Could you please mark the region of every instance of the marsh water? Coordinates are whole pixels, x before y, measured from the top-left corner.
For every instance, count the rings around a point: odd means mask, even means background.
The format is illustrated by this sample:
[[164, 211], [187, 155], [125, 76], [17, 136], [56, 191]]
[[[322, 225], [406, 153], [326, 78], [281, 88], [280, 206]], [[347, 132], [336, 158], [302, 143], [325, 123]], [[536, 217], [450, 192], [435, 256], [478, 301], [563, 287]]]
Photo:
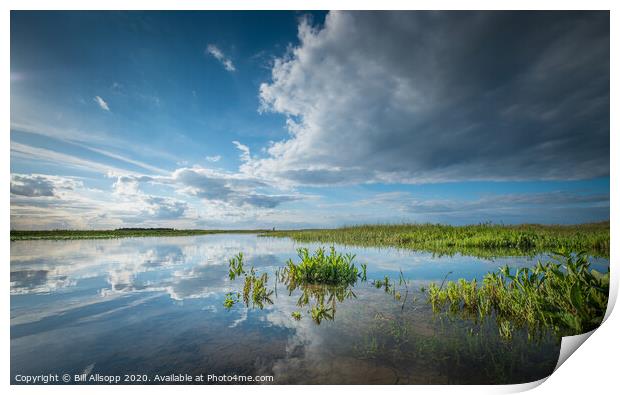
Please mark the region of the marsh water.
[[[516, 330], [510, 340], [500, 338], [493, 318], [477, 322], [443, 314], [434, 314], [419, 288], [444, 279], [479, 278], [501, 266], [531, 266], [544, 256], [485, 259], [468, 256], [435, 256], [431, 253], [388, 249], [335, 246], [339, 252], [356, 254], [355, 262], [368, 264], [367, 282], [360, 281], [347, 294], [328, 301], [333, 310], [322, 318], [312, 317], [313, 295], [304, 304], [302, 289], [289, 290], [277, 281], [275, 273], [290, 258], [296, 259], [298, 247], [317, 248], [317, 244], [300, 244], [285, 238], [269, 238], [246, 235], [225, 234], [188, 237], [52, 241], [48, 240], [11, 242], [11, 381], [16, 384], [16, 375], [63, 374], [148, 375], [151, 384], [153, 375], [272, 375], [274, 383], [338, 384], [343, 383], [373, 384], [514, 383], [533, 381], [549, 375], [556, 365], [561, 341], [551, 335], [529, 340], [526, 330]], [[239, 302], [228, 310], [222, 305], [227, 293], [241, 290], [243, 279], [229, 280], [228, 260], [242, 250], [247, 265], [269, 275], [268, 286], [274, 292], [262, 308]], [[401, 273], [408, 283], [399, 285], [398, 296], [373, 286], [372, 279], [391, 278], [397, 286]], [[606, 271], [607, 261], [595, 260], [594, 268]], [[292, 312], [301, 312], [301, 320], [293, 319]]]

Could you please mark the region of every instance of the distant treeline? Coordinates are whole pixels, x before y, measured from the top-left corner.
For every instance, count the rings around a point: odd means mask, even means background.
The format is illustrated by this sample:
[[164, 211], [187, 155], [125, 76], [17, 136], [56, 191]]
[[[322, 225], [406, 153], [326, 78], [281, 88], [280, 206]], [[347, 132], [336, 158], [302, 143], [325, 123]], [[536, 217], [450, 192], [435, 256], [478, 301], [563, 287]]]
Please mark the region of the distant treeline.
[[162, 228], [164, 227], [156, 228], [150, 228], [130, 227], [127, 227], [123, 228], [118, 228], [114, 230], [117, 231], [175, 231], [175, 229], [173, 228]]

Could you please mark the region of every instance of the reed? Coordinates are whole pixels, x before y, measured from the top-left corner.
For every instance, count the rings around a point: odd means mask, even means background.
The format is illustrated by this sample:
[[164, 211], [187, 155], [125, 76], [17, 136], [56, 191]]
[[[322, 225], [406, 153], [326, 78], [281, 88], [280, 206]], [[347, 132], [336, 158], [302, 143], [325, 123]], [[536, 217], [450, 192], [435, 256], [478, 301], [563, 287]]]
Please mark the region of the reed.
[[321, 229], [265, 232], [260, 236], [273, 237], [289, 237], [299, 242], [336, 243], [346, 245], [381, 247], [393, 247], [428, 251], [442, 255], [460, 253], [482, 257], [490, 257], [516, 255], [531, 255], [542, 252], [566, 249], [573, 251], [585, 251], [593, 255], [609, 257], [610, 227], [608, 222], [574, 225], [541, 225], [533, 224], [511, 225], [502, 225], [486, 223], [476, 225], [458, 226], [435, 224], [361, 225], [332, 229]]

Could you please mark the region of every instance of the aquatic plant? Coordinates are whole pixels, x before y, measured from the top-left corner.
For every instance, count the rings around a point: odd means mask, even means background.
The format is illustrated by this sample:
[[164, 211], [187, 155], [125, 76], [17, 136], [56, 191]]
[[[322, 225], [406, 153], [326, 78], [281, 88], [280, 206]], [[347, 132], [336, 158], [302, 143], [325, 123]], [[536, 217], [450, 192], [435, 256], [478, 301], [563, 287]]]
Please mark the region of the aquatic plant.
[[226, 294], [223, 304], [226, 309], [229, 309], [233, 307], [239, 300], [239, 293], [234, 292], [230, 292]]
[[330, 320], [334, 320], [335, 309], [332, 307], [327, 307], [323, 304], [319, 304], [312, 307], [311, 312], [311, 316], [314, 321], [319, 324], [325, 319]]
[[244, 253], [240, 252], [238, 254], [229, 260], [229, 276], [230, 280], [234, 280], [236, 277], [241, 275], [244, 273], [243, 262], [243, 254]]
[[289, 237], [299, 242], [313, 242], [380, 247], [394, 247], [428, 251], [442, 255], [447, 254], [462, 253], [483, 257], [527, 255], [564, 248], [574, 251], [586, 251], [592, 255], [609, 257], [610, 226], [608, 221], [598, 223], [575, 225], [537, 225], [533, 224], [513, 225], [502, 225], [486, 223], [476, 225], [458, 226], [431, 224], [360, 225], [333, 229], [278, 231], [260, 234], [269, 237]]
[[[243, 261], [243, 253], [239, 252], [238, 254], [229, 260], [229, 277], [232, 281], [239, 276], [244, 275], [244, 285], [241, 293], [237, 293], [237, 301], [242, 296], [245, 306], [249, 307], [251, 302], [252, 307], [264, 308], [265, 304], [273, 304], [271, 297], [274, 291], [267, 288], [268, 278], [268, 273], [263, 273], [258, 277], [253, 265], [246, 273]], [[230, 303], [227, 298], [225, 301], [225, 305]]]
[[441, 286], [432, 283], [428, 289], [427, 298], [435, 312], [439, 312], [447, 305], [448, 311], [476, 319], [492, 315], [496, 318], [501, 337], [510, 338], [514, 328], [527, 327], [529, 332], [534, 334], [548, 328], [559, 336], [575, 335], [589, 331], [599, 326], [606, 312], [609, 290], [609, 271], [604, 274], [590, 268], [588, 257], [583, 252], [575, 255], [567, 252], [557, 253], [558, 262], [537, 263], [534, 268], [518, 268], [513, 274], [508, 266], [502, 267], [496, 272], [490, 272], [484, 278], [481, 285], [474, 280], [469, 282], [461, 278], [457, 282], [450, 281]]
[[307, 248], [302, 248], [298, 249], [298, 255], [301, 261], [295, 264], [290, 258], [282, 272], [287, 282], [313, 284], [352, 285], [357, 281], [359, 272], [353, 261], [356, 255], [337, 253], [332, 245], [328, 255], [323, 247], [318, 248], [312, 256]]
[[362, 272], [360, 276], [361, 281], [365, 282], [367, 279], [367, 264], [360, 264]]
[[273, 302], [270, 298], [274, 291], [266, 289], [266, 285], [268, 281], [268, 273], [263, 273], [260, 277], [252, 276], [252, 302], [253, 306], [257, 306], [262, 310], [265, 304], [273, 304]]
[[510, 342], [501, 337], [494, 325], [473, 326], [468, 321], [458, 325], [445, 325], [446, 321], [440, 319], [433, 321], [422, 320], [406, 311], [404, 312], [377, 312], [374, 318], [359, 327], [359, 333], [353, 346], [353, 351], [358, 359], [375, 361], [378, 365], [387, 366], [394, 372], [396, 384], [401, 380], [419, 376], [419, 371], [433, 371], [439, 373], [434, 378], [426, 377], [431, 383], [444, 383], [456, 381], [469, 384], [490, 383], [496, 384], [532, 381], [550, 375], [557, 361], [552, 358], [541, 358], [541, 355], [554, 354], [557, 350], [559, 340], [548, 337], [534, 347], [526, 333], [511, 331], [512, 338]]
[[297, 321], [301, 320], [302, 316], [301, 312], [297, 311], [295, 311], [291, 313], [292, 318]]

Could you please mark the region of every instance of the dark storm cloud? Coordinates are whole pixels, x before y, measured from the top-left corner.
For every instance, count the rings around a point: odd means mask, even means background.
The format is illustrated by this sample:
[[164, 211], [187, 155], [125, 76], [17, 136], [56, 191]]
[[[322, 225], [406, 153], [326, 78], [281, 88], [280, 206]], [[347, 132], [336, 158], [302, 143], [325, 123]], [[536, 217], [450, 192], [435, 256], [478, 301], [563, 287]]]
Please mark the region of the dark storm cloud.
[[286, 114], [291, 137], [270, 146], [267, 157], [250, 160], [244, 171], [263, 176], [269, 175], [301, 184], [353, 183], [370, 181], [399, 182], [427, 182], [463, 180], [577, 179], [609, 175], [609, 12], [331, 12], [322, 27], [311, 26], [307, 21], [300, 24], [300, 45], [274, 64], [271, 83], [261, 85], [262, 109]]

